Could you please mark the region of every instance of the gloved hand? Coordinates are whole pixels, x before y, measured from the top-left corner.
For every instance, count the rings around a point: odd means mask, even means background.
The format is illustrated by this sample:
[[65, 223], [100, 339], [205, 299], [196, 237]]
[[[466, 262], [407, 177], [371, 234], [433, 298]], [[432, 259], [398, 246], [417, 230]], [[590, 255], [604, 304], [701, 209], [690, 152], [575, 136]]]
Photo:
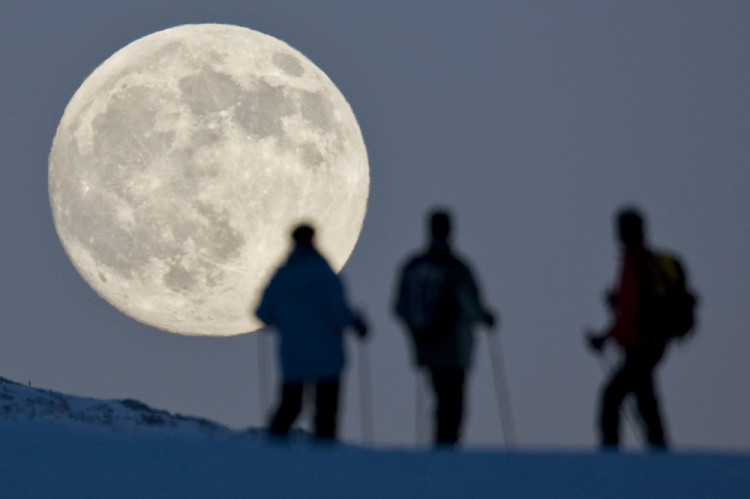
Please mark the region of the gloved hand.
[[493, 313], [489, 311], [485, 311], [484, 314], [484, 318], [483, 316], [482, 321], [489, 329], [494, 329], [494, 328], [496, 324], [496, 319]]
[[353, 325], [354, 328], [360, 337], [361, 338], [365, 338], [368, 334], [369, 329], [367, 324], [362, 316], [358, 314]]
[[585, 337], [588, 347], [597, 353], [601, 353], [602, 350], [608, 338], [608, 334], [599, 334], [592, 332], [590, 332], [585, 335]]
[[618, 295], [617, 291], [610, 289], [604, 291], [603, 300], [605, 304], [611, 311], [615, 311], [617, 308]]

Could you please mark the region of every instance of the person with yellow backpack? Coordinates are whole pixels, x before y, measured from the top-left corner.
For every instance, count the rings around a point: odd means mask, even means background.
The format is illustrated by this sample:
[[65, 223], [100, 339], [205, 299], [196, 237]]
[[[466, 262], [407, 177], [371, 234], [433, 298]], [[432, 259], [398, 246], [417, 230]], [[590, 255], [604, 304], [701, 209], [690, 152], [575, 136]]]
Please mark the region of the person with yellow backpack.
[[624, 208], [617, 213], [616, 222], [619, 239], [623, 252], [619, 283], [616, 290], [608, 294], [608, 303], [614, 313], [613, 323], [602, 333], [588, 332], [587, 343], [596, 353], [601, 353], [607, 341], [613, 339], [624, 353], [622, 363], [614, 372], [604, 387], [601, 398], [599, 426], [601, 447], [605, 449], [616, 449], [620, 442], [620, 408], [629, 393], [635, 396], [648, 443], [653, 449], [666, 449], [668, 442], [654, 384], [654, 372], [662, 358], [670, 340], [685, 337], [694, 330], [696, 297], [687, 287], [684, 268], [676, 256], [652, 251], [646, 244], [644, 218], [636, 208]]

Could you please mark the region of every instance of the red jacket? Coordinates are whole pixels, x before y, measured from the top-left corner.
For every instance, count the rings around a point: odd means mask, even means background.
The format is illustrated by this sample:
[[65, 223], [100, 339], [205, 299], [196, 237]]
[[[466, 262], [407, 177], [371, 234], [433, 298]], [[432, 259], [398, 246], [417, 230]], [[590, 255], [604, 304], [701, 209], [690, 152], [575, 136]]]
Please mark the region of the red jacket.
[[608, 333], [622, 346], [627, 347], [640, 343], [643, 339], [643, 333], [639, 330], [638, 323], [640, 303], [639, 287], [635, 264], [636, 255], [634, 250], [628, 250], [623, 259], [619, 287], [617, 293], [615, 320]]

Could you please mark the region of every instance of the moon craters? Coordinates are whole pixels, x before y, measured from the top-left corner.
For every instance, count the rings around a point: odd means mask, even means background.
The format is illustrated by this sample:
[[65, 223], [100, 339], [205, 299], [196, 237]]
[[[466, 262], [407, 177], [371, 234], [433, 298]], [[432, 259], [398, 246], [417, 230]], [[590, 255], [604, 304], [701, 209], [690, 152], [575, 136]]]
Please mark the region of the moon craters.
[[220, 25], [187, 25], [159, 32], [136, 41], [114, 54], [83, 82], [64, 112], [50, 153], [49, 188], [55, 226], [68, 255], [85, 280], [112, 305], [140, 321], [170, 331], [189, 334], [230, 335], [255, 330], [262, 324], [248, 313], [266, 281], [288, 249], [289, 229], [302, 219], [317, 224], [320, 247], [336, 270], [342, 267], [357, 241], [366, 209], [370, 175], [365, 147], [351, 108], [330, 79], [301, 54], [274, 38], [241, 27]]
[[288, 75], [295, 77], [301, 77], [304, 73], [304, 67], [296, 57], [286, 52], [274, 52], [272, 59], [273, 63]]
[[242, 91], [239, 85], [233, 81], [229, 75], [217, 72], [208, 67], [201, 71], [184, 77], [179, 82], [181, 97], [195, 114], [199, 115], [219, 112], [229, 108], [237, 101]]
[[238, 99], [235, 110], [235, 118], [238, 124], [244, 128], [250, 135], [258, 138], [275, 137], [280, 137], [284, 135], [283, 119], [294, 112], [294, 103], [286, 94], [283, 89], [273, 86], [261, 80], [254, 84], [252, 90], [243, 93]]

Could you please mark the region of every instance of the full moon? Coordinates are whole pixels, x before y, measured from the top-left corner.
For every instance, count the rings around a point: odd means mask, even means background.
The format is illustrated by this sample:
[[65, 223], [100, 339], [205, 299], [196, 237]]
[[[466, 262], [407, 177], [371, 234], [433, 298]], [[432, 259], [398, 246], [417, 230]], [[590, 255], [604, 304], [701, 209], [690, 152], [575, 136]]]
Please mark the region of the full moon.
[[111, 56], [84, 81], [65, 109], [53, 141], [49, 159], [49, 194], [56, 231], [70, 259], [85, 281], [106, 301], [136, 320], [167, 331], [185, 334], [224, 336], [253, 331], [264, 325], [252, 314], [264, 286], [289, 249], [290, 229], [303, 220], [315, 226], [317, 245], [337, 272], [342, 268], [358, 240], [366, 210], [369, 188], [369, 165], [361, 133], [351, 107], [330, 79], [305, 56], [278, 39], [246, 28], [228, 25], [207, 24], [178, 26], [137, 39]]

